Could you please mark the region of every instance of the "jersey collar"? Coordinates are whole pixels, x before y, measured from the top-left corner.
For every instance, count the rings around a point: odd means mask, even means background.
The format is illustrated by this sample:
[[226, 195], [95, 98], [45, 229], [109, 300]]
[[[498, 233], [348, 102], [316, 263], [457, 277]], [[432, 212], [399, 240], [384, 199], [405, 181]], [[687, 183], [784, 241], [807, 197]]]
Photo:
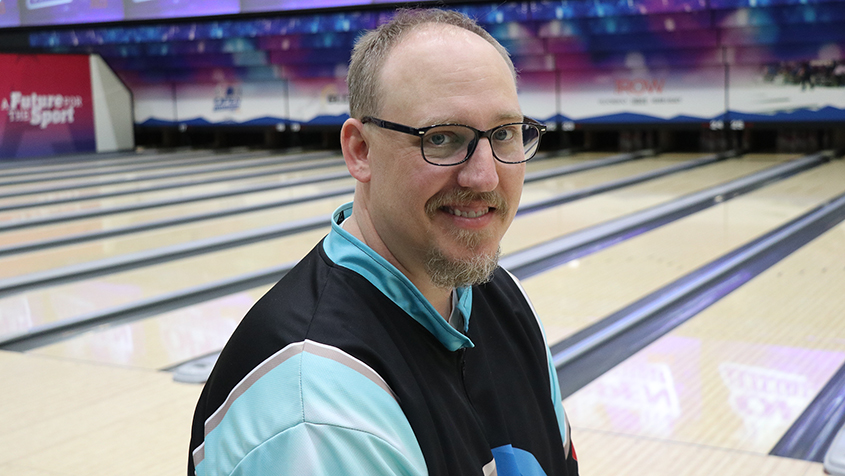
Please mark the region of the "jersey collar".
[[[350, 202], [339, 207], [332, 215], [331, 231], [323, 242], [324, 251], [334, 263], [358, 273], [370, 282], [439, 340], [445, 347], [451, 351], [475, 346], [468, 337], [454, 328], [440, 315], [412, 282], [394, 266], [368, 246], [342, 228], [340, 224], [352, 214], [354, 203]], [[468, 330], [472, 301], [472, 287], [456, 288], [457, 310], [462, 314], [464, 331]]]

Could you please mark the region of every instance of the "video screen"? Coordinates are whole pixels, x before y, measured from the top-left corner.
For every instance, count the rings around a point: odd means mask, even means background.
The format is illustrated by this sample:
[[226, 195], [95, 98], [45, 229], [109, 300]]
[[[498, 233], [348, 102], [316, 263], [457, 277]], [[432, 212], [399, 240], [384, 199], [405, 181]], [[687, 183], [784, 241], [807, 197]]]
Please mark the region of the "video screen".
[[0, 0], [0, 28], [9, 27], [20, 26], [20, 19], [17, 1], [15, 0]]
[[[203, 16], [213, 15], [232, 14], [240, 12], [240, 0], [217, 0], [212, 2], [204, 0], [123, 0], [126, 20], [135, 20]], [[63, 1], [61, 0], [45, 0], [49, 1]]]
[[293, 10], [315, 8], [323, 8], [344, 6], [365, 5], [373, 3], [373, 0], [240, 0], [240, 4], [241, 12], [263, 12], [281, 10]]
[[[124, 4], [122, 0], [25, 0], [19, 2], [20, 24], [24, 26], [33, 25], [46, 25], [117, 21], [124, 19]], [[4, 4], [9, 0], [3, 0]]]

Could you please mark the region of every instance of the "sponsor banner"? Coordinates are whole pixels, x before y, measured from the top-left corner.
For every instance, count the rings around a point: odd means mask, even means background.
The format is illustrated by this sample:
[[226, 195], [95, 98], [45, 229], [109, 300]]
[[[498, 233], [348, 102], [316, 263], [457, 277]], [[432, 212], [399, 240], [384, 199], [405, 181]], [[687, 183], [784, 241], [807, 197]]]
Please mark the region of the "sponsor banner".
[[290, 121], [299, 123], [313, 125], [341, 125], [349, 115], [348, 89], [344, 78], [304, 78], [290, 81], [289, 102], [290, 100]]
[[175, 86], [170, 84], [163, 84], [159, 85], [146, 85], [133, 87], [134, 110], [134, 122], [137, 124], [146, 124], [157, 123], [172, 124], [177, 121], [174, 100], [175, 90]]
[[730, 119], [751, 122], [784, 122], [845, 121], [845, 60], [839, 60], [820, 60], [799, 62], [785, 61], [752, 66], [731, 66], [729, 78]]
[[588, 70], [560, 72], [560, 120], [587, 123], [621, 124], [628, 123], [676, 123], [705, 122], [722, 117], [725, 111], [725, 74], [723, 66], [690, 68], [642, 68], [618, 70]]
[[[311, 125], [340, 125], [348, 116], [348, 95], [344, 78], [310, 78], [287, 81], [242, 82], [236, 81], [224, 81], [213, 84], [182, 84], [136, 87], [135, 92], [135, 121], [140, 124], [155, 125], [178, 123], [197, 126], [206, 125], [275, 125], [291, 123]], [[175, 96], [175, 108], [173, 102]]]
[[0, 69], [4, 74], [0, 75], [0, 158], [13, 158], [87, 151], [96, 151], [89, 57], [85, 55], [12, 55], [0, 54]]
[[[286, 85], [285, 81], [261, 82], [230, 82], [226, 81], [213, 84], [189, 84], [176, 86], [176, 121], [191, 125], [232, 124], [249, 125], [267, 125], [285, 122], [287, 108]], [[152, 94], [147, 98], [139, 98], [139, 101], [149, 100], [158, 102], [163, 97]], [[145, 105], [138, 107], [143, 111], [152, 109]], [[157, 119], [169, 117], [166, 113]]]

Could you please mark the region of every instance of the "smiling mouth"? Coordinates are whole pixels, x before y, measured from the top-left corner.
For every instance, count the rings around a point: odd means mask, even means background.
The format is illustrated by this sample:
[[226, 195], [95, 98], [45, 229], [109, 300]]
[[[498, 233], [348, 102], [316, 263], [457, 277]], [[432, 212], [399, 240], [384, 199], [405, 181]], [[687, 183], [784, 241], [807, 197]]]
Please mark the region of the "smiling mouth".
[[464, 218], [478, 218], [490, 214], [496, 214], [502, 216], [507, 215], [508, 205], [503, 196], [497, 192], [475, 192], [467, 190], [457, 190], [439, 194], [433, 197], [426, 204], [426, 214], [433, 218], [436, 212], [440, 211], [453, 216]]
[[477, 218], [487, 214], [492, 211], [495, 211], [495, 208], [486, 207], [480, 210], [474, 211], [464, 211], [456, 208], [446, 207], [441, 207], [440, 210], [444, 211], [452, 215], [460, 217], [469, 218]]

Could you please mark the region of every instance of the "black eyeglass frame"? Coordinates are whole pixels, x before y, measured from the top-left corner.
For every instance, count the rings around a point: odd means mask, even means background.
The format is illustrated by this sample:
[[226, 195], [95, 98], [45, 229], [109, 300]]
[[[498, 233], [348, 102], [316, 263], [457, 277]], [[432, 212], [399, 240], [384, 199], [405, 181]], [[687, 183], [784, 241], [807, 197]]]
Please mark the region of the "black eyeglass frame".
[[[420, 139], [430, 130], [438, 127], [455, 126], [465, 127], [473, 131], [475, 135], [474, 139], [467, 147], [467, 154], [465, 158], [460, 161], [455, 163], [443, 164], [429, 161], [425, 155], [424, 148], [424, 144], [421, 139], [420, 145], [420, 151], [423, 158], [427, 163], [437, 166], [443, 166], [445, 167], [459, 165], [468, 161], [474, 152], [480, 139], [486, 137], [491, 144], [491, 151], [495, 159], [506, 164], [517, 164], [526, 162], [535, 156], [542, 136], [547, 132], [546, 126], [536, 120], [526, 117], [520, 122], [509, 123], [500, 125], [485, 131], [463, 124], [450, 123], [446, 124], [437, 124], [420, 128], [416, 128], [380, 119], [370, 116], [366, 116], [361, 119], [362, 124], [371, 123], [381, 128], [395, 131], [419, 137]], [[513, 162], [503, 160], [498, 157], [492, 144], [491, 137], [494, 132], [501, 128], [515, 125], [530, 125], [536, 127], [539, 132], [536, 146], [534, 152], [531, 156], [519, 161]]]

